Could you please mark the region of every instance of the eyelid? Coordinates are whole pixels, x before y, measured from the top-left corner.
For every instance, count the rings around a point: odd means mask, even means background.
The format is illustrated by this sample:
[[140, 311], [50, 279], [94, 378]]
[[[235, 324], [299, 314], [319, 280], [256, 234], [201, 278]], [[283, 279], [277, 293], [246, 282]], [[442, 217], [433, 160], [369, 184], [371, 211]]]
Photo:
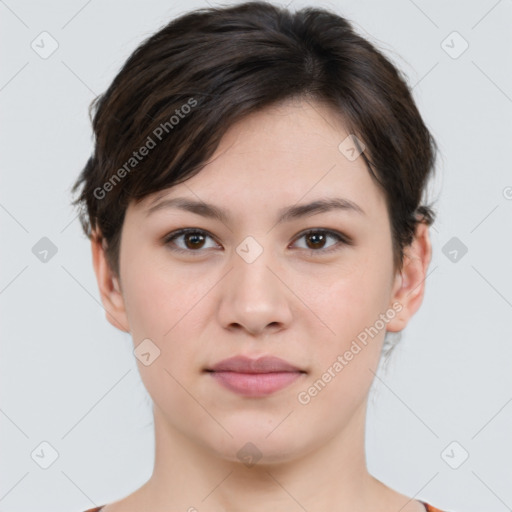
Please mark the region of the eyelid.
[[[218, 243], [213, 235], [206, 230], [201, 228], [182, 228], [171, 232], [164, 236], [163, 240], [163, 244], [167, 246], [171, 244], [173, 240], [187, 234], [192, 233], [198, 233], [205, 236], [212, 238], [217, 243]], [[183, 249], [179, 247], [172, 247], [171, 250], [176, 252], [192, 254], [196, 253], [200, 253], [204, 252], [204, 249], [193, 250]]]
[[[352, 239], [347, 235], [334, 229], [324, 228], [316, 228], [308, 228], [304, 230], [297, 234], [293, 240], [294, 242], [305, 235], [312, 233], [320, 233], [331, 236], [334, 238], [340, 239], [338, 240], [345, 245], [353, 245], [354, 243]], [[312, 249], [309, 251], [316, 252], [327, 252], [328, 250], [324, 250], [320, 249], [316, 251]]]
[[[310, 249], [300, 248], [304, 251], [307, 251], [311, 254], [318, 253], [318, 255], [327, 254], [341, 249], [340, 244], [343, 246], [349, 246], [354, 245], [352, 238], [345, 234], [336, 230], [327, 228], [316, 228], [308, 228], [298, 233], [292, 240], [292, 244], [309, 233], [320, 233], [329, 236], [338, 240], [338, 242], [332, 246], [326, 249]], [[173, 241], [175, 239], [190, 233], [197, 233], [211, 238], [217, 243], [216, 239], [207, 229], [187, 227], [172, 231], [162, 238], [164, 245], [170, 245]], [[204, 253], [205, 249], [199, 249], [195, 250], [187, 249], [183, 249], [179, 247], [172, 247], [171, 250], [179, 253], [198, 254]]]

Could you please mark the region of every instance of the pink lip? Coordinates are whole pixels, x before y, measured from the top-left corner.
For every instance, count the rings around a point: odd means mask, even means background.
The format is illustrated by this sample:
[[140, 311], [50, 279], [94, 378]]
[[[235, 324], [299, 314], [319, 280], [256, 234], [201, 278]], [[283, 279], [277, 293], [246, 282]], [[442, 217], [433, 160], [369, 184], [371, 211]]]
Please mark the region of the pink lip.
[[253, 359], [242, 356], [237, 356], [222, 361], [207, 370], [217, 382], [232, 391], [242, 395], [254, 397], [267, 395], [275, 392], [287, 386], [306, 373], [295, 366], [281, 359], [271, 356], [265, 356], [258, 359]]

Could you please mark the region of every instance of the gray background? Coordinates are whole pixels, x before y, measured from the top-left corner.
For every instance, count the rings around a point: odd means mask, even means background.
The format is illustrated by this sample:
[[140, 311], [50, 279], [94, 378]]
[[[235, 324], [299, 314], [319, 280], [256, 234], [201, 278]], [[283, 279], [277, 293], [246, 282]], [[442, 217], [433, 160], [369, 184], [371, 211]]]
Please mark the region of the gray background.
[[[76, 511], [113, 501], [133, 491], [150, 477], [153, 461], [152, 419], [148, 396], [140, 381], [129, 337], [107, 323], [94, 278], [89, 246], [70, 203], [70, 188], [93, 147], [87, 109], [94, 96], [104, 91], [134, 47], [172, 18], [205, 2], [82, 0], [45, 2], [0, 0], [1, 67], [0, 80], [2, 186], [0, 190], [0, 218], [2, 233], [0, 276], [1, 338], [1, 443], [0, 510]], [[381, 369], [375, 381], [366, 429], [369, 472], [399, 491], [455, 512], [497, 512], [512, 510], [512, 270], [512, 174], [511, 170], [512, 100], [512, 1], [462, 2], [395, 0], [317, 2], [347, 17], [363, 35], [379, 46], [407, 75], [420, 110], [440, 147], [436, 180], [432, 183], [429, 199], [435, 200], [438, 218], [431, 230], [434, 253], [427, 280], [425, 302], [405, 331], [388, 367]], [[50, 239], [58, 251], [44, 262], [36, 256], [43, 237]], [[52, 55], [40, 55], [52, 49], [52, 38], [59, 46]], [[46, 469], [40, 466], [51, 463], [52, 448], [59, 457]], [[291, 7], [295, 9], [310, 3], [294, 0]], [[460, 56], [465, 40], [469, 46]], [[462, 257], [461, 244], [468, 248]]]

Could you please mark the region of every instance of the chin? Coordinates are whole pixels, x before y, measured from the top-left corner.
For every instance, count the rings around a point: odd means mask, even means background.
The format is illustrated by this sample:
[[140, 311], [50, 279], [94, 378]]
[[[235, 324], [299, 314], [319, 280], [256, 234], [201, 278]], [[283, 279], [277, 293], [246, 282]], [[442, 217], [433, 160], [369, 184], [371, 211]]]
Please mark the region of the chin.
[[310, 447], [306, 440], [302, 440], [299, 432], [295, 432], [279, 424], [285, 415], [272, 427], [262, 426], [258, 427], [254, 421], [246, 421], [240, 420], [229, 425], [228, 430], [233, 436], [223, 435], [221, 442], [212, 443], [212, 438], [203, 440], [210, 445], [211, 450], [215, 452], [218, 457], [231, 462], [237, 462], [248, 467], [279, 464], [290, 462], [301, 457], [313, 448], [313, 441]]

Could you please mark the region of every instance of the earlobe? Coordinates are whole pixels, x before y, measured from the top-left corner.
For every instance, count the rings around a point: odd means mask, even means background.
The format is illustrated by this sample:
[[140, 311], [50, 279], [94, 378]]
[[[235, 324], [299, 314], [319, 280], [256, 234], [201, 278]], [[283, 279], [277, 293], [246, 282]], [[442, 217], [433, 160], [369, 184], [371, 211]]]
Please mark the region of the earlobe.
[[93, 233], [91, 237], [91, 246], [93, 265], [101, 298], [105, 311], [107, 320], [115, 327], [124, 332], [130, 332], [124, 301], [118, 277], [114, 275], [107, 261], [105, 253], [105, 240], [100, 236]]
[[414, 238], [411, 244], [404, 249], [404, 263], [401, 271], [396, 277], [390, 304], [399, 303], [398, 307], [395, 306], [395, 310], [399, 310], [394, 318], [387, 325], [387, 330], [391, 332], [398, 332], [404, 329], [410, 319], [420, 307], [423, 299], [428, 266], [431, 259], [431, 246], [428, 229], [428, 225], [424, 223], [419, 223], [416, 229]]

